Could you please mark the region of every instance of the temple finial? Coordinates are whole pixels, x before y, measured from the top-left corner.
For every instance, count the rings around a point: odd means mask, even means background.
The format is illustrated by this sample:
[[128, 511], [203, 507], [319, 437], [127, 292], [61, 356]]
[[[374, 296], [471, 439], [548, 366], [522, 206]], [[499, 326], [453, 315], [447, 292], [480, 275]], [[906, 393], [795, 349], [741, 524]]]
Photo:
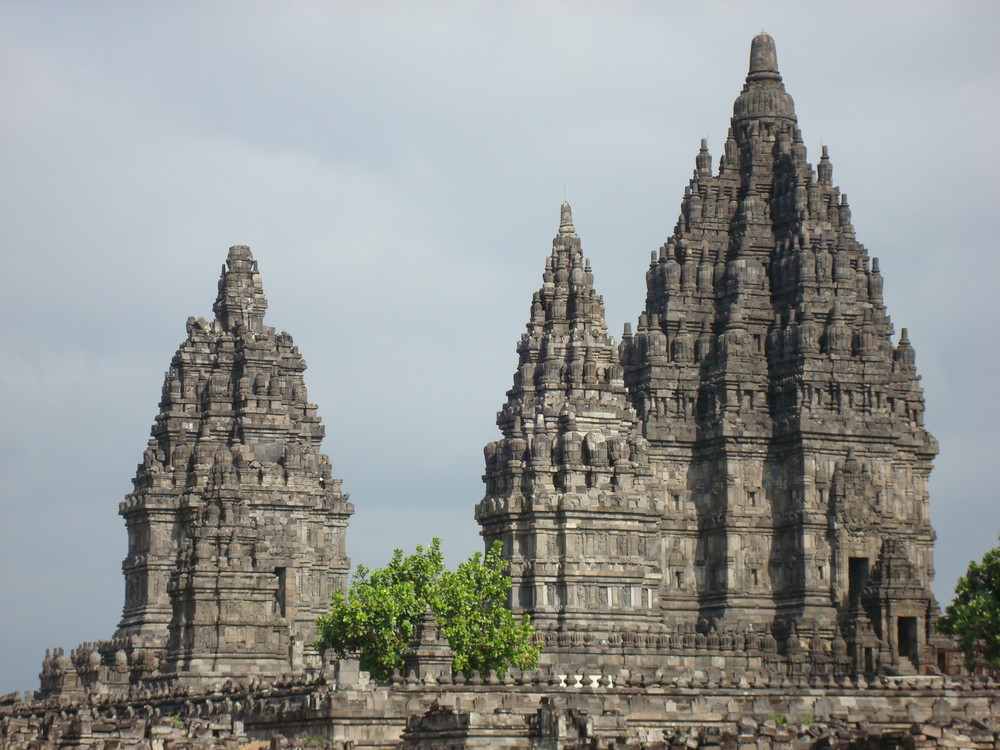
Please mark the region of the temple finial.
[[575, 234], [575, 228], [573, 222], [571, 205], [568, 202], [564, 201], [561, 206], [559, 234]]
[[213, 310], [224, 329], [229, 330], [241, 325], [249, 329], [257, 329], [261, 326], [267, 305], [256, 263], [248, 246], [231, 246], [219, 281], [218, 294]]
[[761, 33], [752, 39], [750, 55], [749, 70], [742, 92], [734, 104], [734, 119], [739, 120], [781, 117], [796, 121], [793, 99], [785, 91], [778, 69], [774, 39], [768, 33]]
[[711, 172], [712, 158], [708, 151], [707, 138], [702, 138], [701, 140], [699, 153], [696, 157], [696, 168], [697, 172], [706, 177], [711, 177]]
[[766, 32], [762, 32], [752, 40], [750, 56], [749, 75], [764, 73], [778, 74], [775, 43], [773, 38]]

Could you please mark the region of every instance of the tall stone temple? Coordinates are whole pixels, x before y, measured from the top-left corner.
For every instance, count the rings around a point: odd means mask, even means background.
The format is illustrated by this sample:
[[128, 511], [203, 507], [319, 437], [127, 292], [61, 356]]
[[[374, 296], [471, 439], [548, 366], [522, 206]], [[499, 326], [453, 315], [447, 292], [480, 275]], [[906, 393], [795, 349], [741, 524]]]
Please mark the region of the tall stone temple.
[[487, 490], [476, 512], [486, 541], [502, 539], [511, 565], [514, 610], [529, 613], [545, 635], [548, 659], [567, 653], [600, 655], [612, 648], [639, 661], [654, 661], [675, 640], [704, 636], [705, 648], [751, 637], [800, 646], [805, 639], [854, 661], [857, 670], [913, 670], [924, 658], [938, 609], [931, 591], [934, 533], [930, 526], [927, 481], [937, 446], [922, 424], [923, 399], [906, 328], [894, 346], [879, 264], [856, 239], [847, 198], [833, 183], [831, 162], [825, 146], [817, 166], [810, 165], [791, 99], [783, 87], [772, 37], [762, 33], [753, 40], [746, 83], [736, 101], [718, 172], [703, 140], [673, 234], [652, 258], [646, 274], [646, 299], [634, 333], [627, 324], [616, 357], [589, 263], [584, 261], [567, 205], [518, 349], [518, 370], [497, 421], [504, 438], [485, 447]]
[[568, 204], [563, 205], [559, 230], [545, 266], [542, 288], [533, 296], [530, 322], [518, 345], [519, 363], [508, 399], [497, 418], [504, 437], [486, 446], [486, 495], [475, 511], [488, 544], [499, 538], [511, 563], [512, 603], [516, 610], [532, 613], [536, 628], [558, 632], [564, 637], [546, 646], [587, 651], [586, 634], [606, 640], [612, 632], [657, 628], [661, 618], [662, 567], [659, 563], [660, 524], [666, 513], [664, 486], [650, 459], [650, 444], [641, 433], [626, 387], [616, 345], [607, 332], [602, 298], [595, 292], [590, 264], [584, 258]]
[[42, 689], [71, 693], [98, 683], [104, 686], [167, 679], [177, 682], [293, 672], [319, 662], [312, 645], [315, 618], [328, 610], [332, 591], [345, 585], [350, 565], [345, 553], [345, 528], [353, 509], [319, 446], [325, 432], [314, 404], [309, 403], [303, 377], [306, 365], [290, 335], [263, 324], [267, 304], [256, 262], [246, 246], [231, 247], [220, 279], [213, 320], [188, 318], [186, 338], [170, 363], [151, 437], [129, 494], [119, 506], [128, 530], [128, 553], [123, 562], [125, 601], [122, 619], [113, 639], [81, 645], [69, 659], [63, 652], [48, 656], [42, 672]]
[[[517, 350], [517, 370], [497, 420], [502, 436], [485, 447], [485, 495], [474, 510], [486, 543], [501, 540], [512, 578], [511, 607], [533, 617], [548, 669], [615, 674], [599, 684], [609, 688], [638, 674], [739, 676], [829, 680], [934, 671], [945, 643], [934, 635], [933, 552], [927, 482], [937, 444], [923, 426], [924, 401], [905, 328], [897, 340], [883, 300], [880, 265], [856, 239], [846, 196], [835, 185], [826, 147], [816, 165], [809, 163], [790, 95], [784, 90], [772, 38], [763, 32], [752, 41], [749, 70], [716, 171], [704, 140], [672, 234], [651, 259], [638, 324], [615, 343], [567, 203]], [[123, 617], [113, 638], [45, 656], [41, 697], [82, 696], [138, 687], [184, 691], [223, 680], [328, 674], [329, 656], [314, 652], [314, 623], [349, 576], [344, 535], [353, 509], [319, 447], [325, 431], [302, 381], [306, 364], [288, 334], [264, 325], [266, 303], [257, 266], [248, 247], [235, 246], [223, 268], [212, 320], [189, 318], [186, 337], [167, 370], [158, 414], [131, 492], [119, 506], [128, 530]], [[449, 653], [429, 615], [410, 651], [417, 673], [406, 685], [432, 684]]]

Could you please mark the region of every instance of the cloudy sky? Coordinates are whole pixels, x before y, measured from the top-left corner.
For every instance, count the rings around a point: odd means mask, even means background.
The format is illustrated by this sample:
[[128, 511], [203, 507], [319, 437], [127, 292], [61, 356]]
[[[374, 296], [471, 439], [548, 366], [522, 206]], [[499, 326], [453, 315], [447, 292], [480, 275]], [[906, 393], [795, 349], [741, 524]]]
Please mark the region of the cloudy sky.
[[1000, 527], [997, 322], [1000, 90], [1000, 4], [993, 2], [804, 3], [472, 2], [0, 2], [0, 7], [0, 312], [0, 691], [35, 688], [44, 648], [111, 636], [121, 612], [126, 535], [117, 511], [145, 446], [165, 370], [191, 316], [210, 316], [220, 266], [231, 244], [251, 244], [270, 300], [268, 323], [292, 334], [308, 362], [307, 384], [328, 428], [325, 449], [357, 508], [347, 540], [354, 563], [381, 564], [392, 549], [440, 537], [452, 563], [480, 548], [472, 507], [481, 496], [482, 446], [497, 435], [494, 420], [515, 366], [515, 351], [566, 194], [615, 332], [641, 311], [647, 257], [671, 232], [702, 136], [717, 159], [747, 66], [749, 42], [763, 27], [776, 38], [780, 65], [813, 161], [829, 145], [836, 183], [849, 195], [859, 239], [880, 259], [894, 324], [910, 328], [927, 397], [927, 423], [942, 445], [931, 484], [933, 517], [938, 534], [936, 592], [945, 603], [968, 562], [995, 544]]

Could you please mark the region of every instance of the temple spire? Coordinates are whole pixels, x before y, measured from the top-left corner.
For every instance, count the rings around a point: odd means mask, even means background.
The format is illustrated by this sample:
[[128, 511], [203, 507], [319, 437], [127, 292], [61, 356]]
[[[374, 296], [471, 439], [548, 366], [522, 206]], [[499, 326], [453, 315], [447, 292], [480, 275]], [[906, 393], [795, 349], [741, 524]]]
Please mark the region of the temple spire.
[[[629, 403], [616, 343], [607, 330], [603, 301], [594, 288], [593, 268], [583, 255], [580, 237], [575, 232], [569, 202], [561, 203], [559, 228], [544, 266], [541, 288], [532, 295], [530, 319], [517, 346], [517, 365], [506, 401], [496, 416], [502, 436], [484, 447], [486, 492], [475, 513], [488, 547], [495, 539], [504, 541], [504, 556], [511, 564], [511, 607], [516, 614], [529, 613], [540, 632], [557, 630], [573, 636], [546, 642], [546, 653], [578, 654], [566, 660], [575, 664], [590, 644], [604, 642], [624, 629], [648, 632], [660, 620], [657, 592], [662, 581], [654, 569], [663, 492], [648, 459], [647, 440], [636, 428], [637, 414]], [[587, 594], [577, 584], [581, 571], [588, 571]], [[606, 564], [599, 569], [590, 562], [597, 553]], [[555, 512], [572, 516], [568, 524], [556, 519]], [[667, 350], [666, 334], [660, 331], [662, 350]]]
[[766, 33], [761, 33], [752, 40], [748, 73], [742, 92], [734, 104], [734, 121], [763, 118], [786, 118], [796, 121], [793, 99], [785, 90], [778, 69], [774, 39]]
[[[834, 186], [829, 149], [824, 146], [815, 167], [809, 163], [794, 109], [779, 72], [774, 39], [763, 32], [751, 41], [746, 79], [735, 105], [719, 171], [713, 176], [705, 143], [698, 153], [695, 173], [681, 200], [681, 214], [662, 256], [645, 269], [646, 295], [635, 334], [622, 340], [624, 379], [670, 503], [661, 525], [661, 610], [672, 622], [714, 622], [721, 628], [755, 622], [758, 628], [794, 620], [800, 634], [818, 629], [825, 640], [841, 624], [856, 654], [859, 621], [852, 621], [849, 570], [856, 554], [874, 562], [881, 538], [895, 537], [923, 567], [923, 581], [930, 581], [933, 539], [926, 508], [926, 479], [937, 444], [922, 425], [924, 407], [911, 344], [904, 333], [893, 350], [880, 273], [855, 235], [847, 196]], [[844, 490], [845, 503], [833, 507], [818, 488], [832, 470], [829, 456], [853, 444], [860, 464], [870, 466], [873, 478]], [[775, 556], [797, 549], [796, 574], [767, 576]], [[724, 490], [696, 500], [691, 488], [708, 475]], [[811, 529], [825, 526], [833, 540], [819, 552]], [[933, 598], [922, 583], [912, 594], [928, 614]], [[759, 477], [785, 477], [783, 487]], [[885, 625], [891, 651], [895, 625]], [[797, 520], [789, 523], [786, 508], [796, 508]], [[891, 608], [881, 614], [885, 623], [893, 616]], [[702, 329], [691, 338], [685, 328]]]
[[573, 222], [571, 205], [564, 201], [561, 206], [560, 213], [560, 219], [559, 234], [575, 234], [575, 228]]
[[262, 325], [267, 303], [258, 269], [249, 247], [240, 245], [231, 247], [219, 281], [218, 296], [212, 308], [224, 330], [228, 330], [241, 326], [252, 330], [259, 329]]
[[775, 41], [769, 34], [762, 32], [753, 39], [751, 45], [750, 60], [748, 77], [780, 77], [777, 64]]
[[347, 578], [351, 564], [344, 554], [344, 530], [353, 509], [331, 473], [329, 457], [320, 452], [324, 427], [308, 397], [303, 374], [306, 366], [290, 335], [262, 324], [267, 304], [258, 267], [248, 246], [230, 247], [214, 306], [216, 321], [188, 318], [187, 336], [170, 362], [151, 436], [134, 479], [134, 489], [118, 507], [130, 531], [128, 553], [124, 561], [125, 606], [115, 639], [131, 645], [103, 648], [128, 648], [127, 669], [100, 678], [104, 684], [118, 685], [154, 671], [188, 681], [282, 673], [301, 668], [315, 638], [315, 620]]

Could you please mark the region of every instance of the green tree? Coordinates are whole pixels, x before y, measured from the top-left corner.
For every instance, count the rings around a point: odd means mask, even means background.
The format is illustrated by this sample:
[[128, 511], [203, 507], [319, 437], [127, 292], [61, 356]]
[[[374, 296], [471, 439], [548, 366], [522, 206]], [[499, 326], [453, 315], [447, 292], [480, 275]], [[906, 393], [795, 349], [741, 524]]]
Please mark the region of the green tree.
[[965, 656], [968, 669], [983, 668], [994, 670], [1000, 669], [1000, 546], [987, 552], [981, 563], [971, 562], [967, 574], [957, 582], [954, 599], [938, 622], [938, 629], [943, 633], [957, 637], [960, 649]]
[[340, 657], [359, 655], [361, 667], [381, 679], [387, 678], [394, 669], [403, 669], [403, 653], [412, 639], [417, 623], [429, 605], [455, 653], [454, 669], [464, 671], [496, 669], [502, 675], [509, 665], [524, 669], [537, 666], [541, 648], [532, 644], [533, 628], [527, 615], [518, 621], [506, 606], [510, 583], [501, 554], [501, 544], [497, 541], [486, 554], [477, 553], [452, 572], [445, 568], [439, 540], [435, 538], [429, 547], [417, 546], [413, 554], [407, 555], [397, 548], [386, 567], [372, 570], [359, 565], [347, 593], [338, 591], [332, 596], [330, 613], [317, 618], [317, 649], [332, 649]]

